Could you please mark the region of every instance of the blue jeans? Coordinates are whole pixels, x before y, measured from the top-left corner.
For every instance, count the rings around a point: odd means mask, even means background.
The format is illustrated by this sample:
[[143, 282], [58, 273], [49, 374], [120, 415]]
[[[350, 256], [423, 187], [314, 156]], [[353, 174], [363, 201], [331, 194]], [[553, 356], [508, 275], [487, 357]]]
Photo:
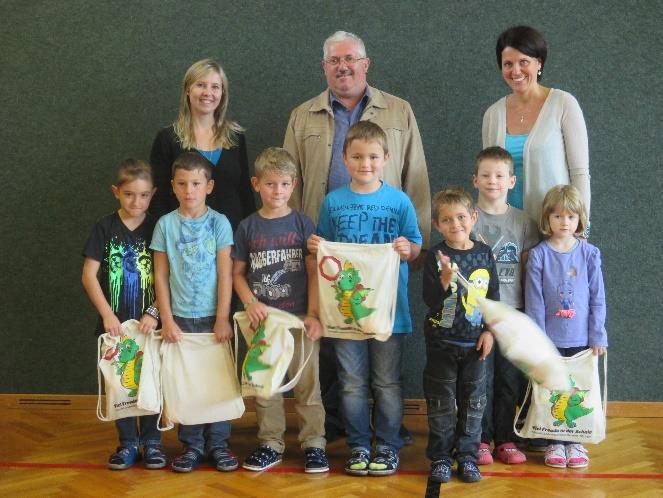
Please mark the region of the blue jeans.
[[[231, 430], [230, 422], [225, 421], [206, 424], [186, 425], [180, 424], [178, 428], [178, 438], [185, 447], [193, 449], [203, 455], [219, 448], [227, 448]], [[211, 332], [216, 320], [215, 316], [196, 318], [186, 318], [173, 316], [175, 322], [184, 333], [207, 333]]]
[[485, 383], [486, 379], [485, 362], [479, 359], [479, 352], [473, 347], [465, 347], [449, 343], [426, 334], [426, 350], [427, 360], [423, 375], [423, 386], [428, 408], [429, 438], [426, 453], [430, 460], [444, 460], [451, 464], [454, 446], [457, 451], [456, 458], [458, 462], [471, 461], [476, 462], [476, 456], [480, 443], [482, 414], [486, 404]]
[[387, 341], [381, 342], [374, 339], [362, 340], [336, 339], [334, 343], [339, 366], [340, 393], [343, 419], [347, 435], [347, 442], [351, 449], [363, 448], [368, 451], [371, 447], [372, 434], [369, 422], [369, 400], [372, 391], [374, 402], [374, 418], [376, 445], [378, 450], [387, 448], [397, 451], [404, 445], [399, 433], [403, 415], [403, 408], [401, 380], [402, 353], [407, 334], [392, 334]]
[[159, 415], [148, 415], [137, 417], [128, 417], [115, 420], [120, 446], [127, 447], [137, 447], [141, 445], [144, 447], [159, 445], [161, 442], [161, 434], [157, 427], [157, 423]]

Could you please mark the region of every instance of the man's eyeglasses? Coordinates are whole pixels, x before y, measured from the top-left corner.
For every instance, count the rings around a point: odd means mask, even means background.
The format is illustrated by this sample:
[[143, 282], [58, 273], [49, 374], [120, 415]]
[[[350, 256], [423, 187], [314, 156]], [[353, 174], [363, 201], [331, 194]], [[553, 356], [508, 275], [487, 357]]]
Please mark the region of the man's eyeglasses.
[[333, 56], [328, 58], [323, 61], [332, 66], [336, 66], [343, 62], [347, 65], [352, 65], [358, 62], [358, 61], [366, 59], [366, 57], [355, 57], [351, 55], [347, 55], [343, 57], [339, 57]]

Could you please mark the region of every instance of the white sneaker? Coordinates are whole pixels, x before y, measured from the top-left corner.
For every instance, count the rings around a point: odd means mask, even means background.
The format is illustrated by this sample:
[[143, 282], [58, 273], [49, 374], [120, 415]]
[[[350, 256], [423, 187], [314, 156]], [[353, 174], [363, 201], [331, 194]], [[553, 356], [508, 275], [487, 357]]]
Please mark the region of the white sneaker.
[[581, 444], [577, 443], [571, 443], [566, 445], [565, 449], [567, 462], [567, 467], [572, 468], [583, 468], [587, 467], [589, 463], [588, 452]]
[[548, 466], [558, 468], [566, 468], [567, 464], [567, 458], [565, 448], [563, 444], [549, 444], [545, 454], [544, 464]]

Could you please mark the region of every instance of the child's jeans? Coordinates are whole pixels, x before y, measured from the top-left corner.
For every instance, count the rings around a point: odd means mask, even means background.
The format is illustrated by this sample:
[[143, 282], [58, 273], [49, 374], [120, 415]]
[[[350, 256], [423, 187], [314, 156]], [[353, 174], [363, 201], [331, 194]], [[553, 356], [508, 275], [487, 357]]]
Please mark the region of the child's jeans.
[[363, 448], [370, 452], [372, 435], [369, 422], [369, 399], [373, 394], [374, 404], [374, 423], [377, 449], [387, 448], [398, 452], [403, 445], [399, 432], [403, 416], [403, 408], [401, 380], [402, 353], [407, 334], [398, 333], [391, 335], [387, 341], [382, 342], [375, 339], [361, 340], [338, 339], [334, 341], [339, 367], [340, 394], [344, 425], [347, 433], [347, 443], [352, 449]]
[[125, 447], [137, 447], [141, 445], [144, 447], [160, 445], [161, 441], [161, 436], [160, 432], [157, 428], [158, 414], [146, 415], [138, 417], [128, 417], [115, 420], [120, 446]]
[[[230, 422], [225, 421], [206, 424], [186, 425], [180, 424], [178, 428], [178, 438], [185, 447], [193, 449], [203, 455], [217, 449], [227, 447], [231, 429]], [[215, 316], [196, 318], [186, 318], [173, 316], [175, 322], [184, 333], [207, 333], [212, 332], [216, 320]]]
[[[313, 351], [298, 382], [294, 388], [295, 407], [298, 418], [299, 434], [298, 439], [302, 448], [315, 447], [324, 449], [326, 445], [324, 437], [325, 430], [324, 426], [325, 414], [320, 393], [318, 354], [321, 342], [304, 338], [304, 352], [301, 351], [301, 336], [304, 332], [300, 330], [292, 330], [294, 341], [294, 354], [287, 373], [291, 379], [298, 370], [301, 356], [306, 357], [312, 347]], [[258, 437], [261, 443], [270, 447], [279, 453], [283, 453], [285, 449], [284, 436], [286, 428], [286, 420], [282, 394], [276, 394], [268, 399], [255, 397], [257, 422], [259, 428]]]
[[423, 386], [428, 408], [429, 438], [426, 453], [430, 460], [445, 460], [450, 463], [454, 445], [457, 450], [456, 459], [460, 462], [469, 461], [476, 462], [476, 456], [480, 443], [482, 414], [486, 404], [485, 383], [485, 361], [479, 360], [480, 354], [473, 346], [468, 347], [452, 344], [426, 334], [426, 350], [427, 360], [423, 376]]

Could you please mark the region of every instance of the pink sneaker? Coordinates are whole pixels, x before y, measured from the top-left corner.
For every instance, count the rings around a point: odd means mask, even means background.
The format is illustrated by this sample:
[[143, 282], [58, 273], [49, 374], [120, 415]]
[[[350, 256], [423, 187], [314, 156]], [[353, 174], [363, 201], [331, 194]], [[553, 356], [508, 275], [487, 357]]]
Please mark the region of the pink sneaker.
[[502, 462], [509, 465], [514, 464], [518, 464], [526, 462], [527, 459], [524, 453], [517, 448], [513, 442], [507, 442], [500, 445], [496, 448], [495, 454], [498, 459]]
[[565, 451], [566, 451], [567, 467], [572, 468], [583, 468], [587, 467], [589, 463], [588, 452], [581, 444], [577, 443], [566, 444]]
[[566, 468], [567, 464], [567, 460], [565, 446], [562, 444], [549, 444], [545, 454], [544, 464], [548, 466], [558, 468]]
[[489, 444], [485, 443], [481, 443], [479, 449], [477, 453], [477, 458], [476, 465], [488, 465], [493, 463], [493, 459], [490, 448]]

